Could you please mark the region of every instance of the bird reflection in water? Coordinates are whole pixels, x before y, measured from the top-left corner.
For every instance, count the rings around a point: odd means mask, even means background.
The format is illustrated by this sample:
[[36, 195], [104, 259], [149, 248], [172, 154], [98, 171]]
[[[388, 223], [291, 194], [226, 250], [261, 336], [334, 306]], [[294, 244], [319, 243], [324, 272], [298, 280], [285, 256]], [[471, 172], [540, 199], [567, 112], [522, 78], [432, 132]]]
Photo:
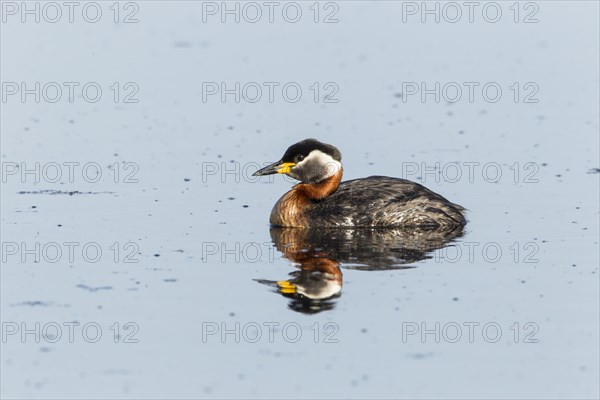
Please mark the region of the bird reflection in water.
[[296, 264], [297, 270], [290, 273], [290, 279], [277, 281], [259, 279], [258, 282], [270, 286], [276, 292], [290, 299], [289, 306], [294, 311], [311, 314], [333, 309], [337, 298], [342, 294], [342, 268], [369, 271], [378, 271], [414, 268], [416, 262], [431, 258], [434, 251], [448, 246], [463, 235], [462, 226], [449, 230], [407, 230], [387, 228], [373, 229], [369, 228], [351, 229], [305, 229], [272, 227], [270, 231], [273, 243], [284, 258]]

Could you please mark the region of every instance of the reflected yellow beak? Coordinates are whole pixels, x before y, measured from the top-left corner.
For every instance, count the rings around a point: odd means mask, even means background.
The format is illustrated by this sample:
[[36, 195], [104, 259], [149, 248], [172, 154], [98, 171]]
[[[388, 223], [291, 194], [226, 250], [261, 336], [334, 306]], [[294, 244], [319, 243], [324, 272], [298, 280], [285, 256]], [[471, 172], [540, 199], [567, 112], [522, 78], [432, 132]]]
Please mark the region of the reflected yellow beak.
[[292, 284], [288, 281], [278, 281], [277, 284], [280, 288], [280, 292], [284, 294], [288, 294], [295, 293], [296, 291], [296, 286]]

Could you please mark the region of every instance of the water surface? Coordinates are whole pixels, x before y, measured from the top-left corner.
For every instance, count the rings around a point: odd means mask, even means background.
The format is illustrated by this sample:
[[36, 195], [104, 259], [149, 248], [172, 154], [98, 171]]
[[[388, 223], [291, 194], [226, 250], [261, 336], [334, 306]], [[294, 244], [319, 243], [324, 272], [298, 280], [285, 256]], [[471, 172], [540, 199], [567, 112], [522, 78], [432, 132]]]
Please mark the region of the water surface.
[[[80, 82], [97, 82], [104, 95], [93, 104], [78, 91], [74, 100], [11, 96], [1, 103], [2, 221], [1, 317], [3, 325], [1, 387], [5, 398], [374, 398], [598, 398], [599, 124], [598, 4], [594, 2], [537, 2], [536, 23], [523, 23], [534, 9], [521, 9], [516, 23], [509, 3], [501, 3], [503, 19], [493, 24], [480, 17], [452, 23], [407, 15], [402, 2], [337, 2], [336, 23], [321, 23], [335, 8], [321, 8], [317, 24], [309, 3], [301, 3], [304, 18], [298, 21], [221, 22], [220, 13], [203, 20], [203, 2], [136, 2], [138, 23], [115, 23], [107, 2], [101, 22], [22, 23], [11, 17], [1, 25], [1, 82]], [[289, 145], [310, 136], [338, 146], [343, 155], [345, 180], [381, 174], [415, 180], [470, 210], [465, 230], [443, 238], [391, 231], [272, 231], [267, 224], [272, 205], [293, 183], [284, 177], [251, 177], [256, 168], [279, 159]], [[255, 102], [205, 92], [213, 83], [264, 89], [263, 97]], [[304, 93], [296, 103], [278, 89], [291, 82]], [[479, 90], [490, 82], [503, 91], [496, 103]], [[430, 90], [440, 83], [439, 96], [411, 94], [423, 81]], [[272, 102], [267, 95], [268, 82], [279, 83]], [[461, 100], [447, 101], [457, 86], [463, 89]], [[477, 83], [472, 101], [467, 97], [469, 81]], [[36, 169], [39, 162], [39, 179], [22, 171]], [[121, 19], [135, 9], [121, 9]]]

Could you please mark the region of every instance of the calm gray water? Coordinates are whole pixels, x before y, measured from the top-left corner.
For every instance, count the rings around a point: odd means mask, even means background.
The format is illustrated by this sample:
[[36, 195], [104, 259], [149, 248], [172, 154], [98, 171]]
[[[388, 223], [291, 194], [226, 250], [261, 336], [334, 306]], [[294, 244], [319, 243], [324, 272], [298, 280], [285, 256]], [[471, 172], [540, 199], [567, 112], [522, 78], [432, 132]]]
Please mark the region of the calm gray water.
[[[590, 1], [484, 2], [469, 6], [459, 3], [367, 1], [246, 3], [148, 1], [81, 3], [72, 6], [2, 1], [1, 36], [2, 265], [1, 270], [1, 396], [9, 398], [599, 398], [599, 348], [599, 5]], [[294, 183], [284, 176], [252, 178], [255, 169], [279, 159], [289, 145], [309, 136], [338, 146], [343, 155], [345, 180], [382, 174], [416, 180], [469, 210], [466, 230], [441, 237], [417, 237], [407, 232], [269, 230], [268, 218], [272, 205]]]

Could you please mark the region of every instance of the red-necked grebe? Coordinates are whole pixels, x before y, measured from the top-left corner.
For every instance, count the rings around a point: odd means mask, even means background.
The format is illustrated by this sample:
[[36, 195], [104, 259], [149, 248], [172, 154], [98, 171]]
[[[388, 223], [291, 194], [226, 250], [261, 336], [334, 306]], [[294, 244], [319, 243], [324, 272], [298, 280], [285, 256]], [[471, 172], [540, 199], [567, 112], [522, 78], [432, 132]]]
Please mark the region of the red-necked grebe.
[[398, 227], [433, 229], [442, 228], [452, 228], [465, 225], [464, 208], [449, 201], [421, 185], [404, 179], [380, 176], [376, 176], [341, 182], [343, 171], [340, 152], [337, 148], [314, 139], [306, 139], [289, 147], [281, 160], [257, 171], [253, 175], [285, 174], [301, 182], [281, 197], [272, 210], [269, 223], [276, 226], [295, 227]]

